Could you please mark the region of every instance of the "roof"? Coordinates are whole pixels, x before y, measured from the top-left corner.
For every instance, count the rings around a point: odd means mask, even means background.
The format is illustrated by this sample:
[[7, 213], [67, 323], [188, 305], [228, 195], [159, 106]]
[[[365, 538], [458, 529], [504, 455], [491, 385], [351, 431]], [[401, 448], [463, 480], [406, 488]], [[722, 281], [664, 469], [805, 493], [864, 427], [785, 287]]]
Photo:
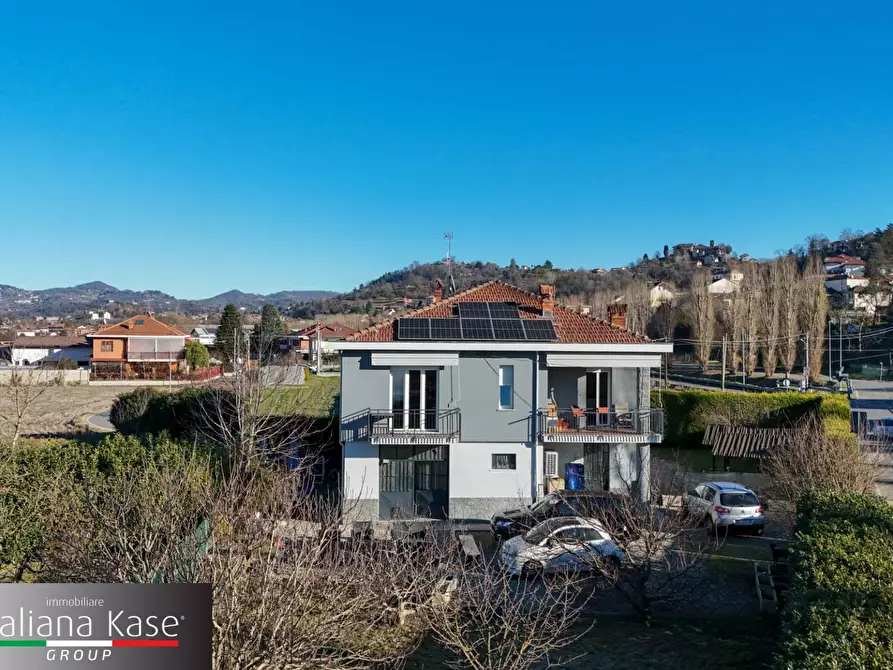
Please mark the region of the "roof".
[[218, 326], [196, 326], [190, 331], [200, 337], [203, 336], [216, 336], [218, 328]]
[[10, 346], [14, 348], [64, 348], [82, 345], [86, 345], [88, 340], [83, 336], [72, 337], [56, 336], [27, 336], [17, 338]]
[[861, 259], [857, 257], [843, 255], [837, 256], [829, 257], [824, 260], [824, 263], [838, 263], [852, 265], [863, 265], [866, 263]]
[[[441, 301], [404, 315], [399, 318], [445, 318], [453, 316], [453, 305], [462, 302], [505, 302], [519, 304], [522, 319], [542, 318], [542, 306], [540, 297], [498, 280], [493, 280], [460, 292]], [[604, 343], [641, 344], [650, 342], [649, 338], [631, 332], [602, 320], [575, 312], [557, 304], [553, 309], [552, 319], [559, 343]], [[362, 330], [346, 339], [350, 341], [383, 342], [395, 342], [395, 318]]]
[[126, 320], [98, 331], [89, 337], [136, 336], [165, 336], [186, 337], [187, 334], [174, 327], [166, 325], [149, 315], [136, 315]]
[[331, 323], [316, 323], [292, 333], [293, 335], [302, 336], [311, 336], [316, 335], [317, 331], [321, 331], [321, 334], [328, 332], [340, 337], [348, 337], [360, 331], [356, 330], [338, 322]]
[[740, 484], [734, 482], [712, 481], [707, 483], [721, 491], [741, 491], [752, 492], [752, 490]]
[[713, 455], [718, 456], [742, 458], [761, 458], [771, 449], [786, 445], [792, 436], [791, 429], [742, 427], [725, 424], [708, 424], [702, 441], [705, 446], [711, 446]]

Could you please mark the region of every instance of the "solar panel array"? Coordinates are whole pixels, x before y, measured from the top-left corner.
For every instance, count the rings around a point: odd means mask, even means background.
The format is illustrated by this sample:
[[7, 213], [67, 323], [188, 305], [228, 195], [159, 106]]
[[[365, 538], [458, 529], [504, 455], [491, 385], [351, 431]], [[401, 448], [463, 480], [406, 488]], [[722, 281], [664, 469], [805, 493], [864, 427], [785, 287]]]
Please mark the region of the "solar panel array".
[[521, 319], [517, 304], [507, 303], [462, 302], [455, 307], [459, 317], [435, 318], [401, 318], [397, 320], [397, 336], [399, 340], [428, 340], [509, 341], [549, 341], [558, 339], [552, 321], [545, 319]]

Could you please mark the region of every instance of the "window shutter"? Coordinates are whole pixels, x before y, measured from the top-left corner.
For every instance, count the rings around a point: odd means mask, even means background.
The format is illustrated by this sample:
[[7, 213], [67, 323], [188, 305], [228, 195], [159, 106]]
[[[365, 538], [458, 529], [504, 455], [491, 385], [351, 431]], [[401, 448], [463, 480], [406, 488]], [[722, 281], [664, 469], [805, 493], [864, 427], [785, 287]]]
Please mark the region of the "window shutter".
[[558, 477], [558, 453], [555, 451], [544, 451], [544, 476], [549, 477]]

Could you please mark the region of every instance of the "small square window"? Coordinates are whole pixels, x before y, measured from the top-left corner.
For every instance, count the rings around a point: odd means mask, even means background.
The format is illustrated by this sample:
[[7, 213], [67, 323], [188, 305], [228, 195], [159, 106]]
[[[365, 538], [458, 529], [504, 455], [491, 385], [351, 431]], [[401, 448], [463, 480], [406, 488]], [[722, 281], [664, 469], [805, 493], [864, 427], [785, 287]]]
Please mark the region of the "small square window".
[[509, 409], [513, 409], [514, 391], [513, 393], [514, 379], [514, 366], [499, 366], [499, 409], [504, 410]]
[[492, 454], [492, 470], [516, 470], [516, 454]]
[[142, 319], [138, 319], [135, 321], [135, 325], [138, 326], [143, 326], [144, 324], [144, 320]]
[[101, 341], [101, 352], [105, 353], [109, 353], [113, 352], [114, 348], [113, 341]]

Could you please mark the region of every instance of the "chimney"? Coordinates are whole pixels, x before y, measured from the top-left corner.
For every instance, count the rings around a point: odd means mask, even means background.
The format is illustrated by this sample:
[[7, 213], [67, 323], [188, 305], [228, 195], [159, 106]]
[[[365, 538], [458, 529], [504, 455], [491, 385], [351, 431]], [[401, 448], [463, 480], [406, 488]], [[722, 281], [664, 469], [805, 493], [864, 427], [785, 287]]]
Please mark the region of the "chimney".
[[547, 318], [552, 318], [555, 304], [555, 289], [554, 285], [540, 284], [540, 294], [542, 305], [542, 315]]
[[626, 305], [611, 305], [608, 309], [611, 324], [621, 328], [626, 329]]
[[442, 299], [443, 291], [443, 283], [440, 279], [436, 279], [434, 283], [434, 287], [433, 302], [435, 304], [439, 303]]

